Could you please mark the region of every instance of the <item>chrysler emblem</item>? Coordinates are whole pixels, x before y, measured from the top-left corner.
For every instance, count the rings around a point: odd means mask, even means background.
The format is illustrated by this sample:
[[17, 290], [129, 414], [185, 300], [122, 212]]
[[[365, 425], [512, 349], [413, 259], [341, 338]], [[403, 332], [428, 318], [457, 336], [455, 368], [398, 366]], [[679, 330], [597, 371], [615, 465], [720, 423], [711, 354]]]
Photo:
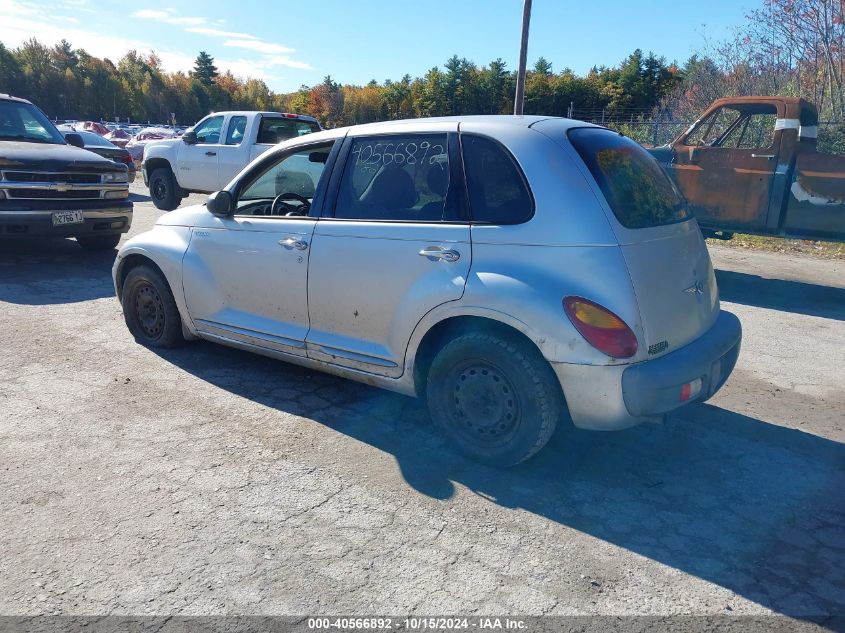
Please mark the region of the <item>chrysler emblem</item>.
[[704, 284], [700, 281], [696, 281], [695, 284], [683, 290], [686, 293], [695, 294], [701, 296], [704, 294]]

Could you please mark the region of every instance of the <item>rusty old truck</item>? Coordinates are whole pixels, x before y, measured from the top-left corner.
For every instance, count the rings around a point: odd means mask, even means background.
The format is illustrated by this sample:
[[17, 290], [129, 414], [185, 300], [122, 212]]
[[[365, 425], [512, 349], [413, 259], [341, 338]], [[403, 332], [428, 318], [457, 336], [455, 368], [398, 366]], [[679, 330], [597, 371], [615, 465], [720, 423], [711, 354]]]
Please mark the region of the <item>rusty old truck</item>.
[[650, 150], [672, 177], [687, 200], [705, 235], [729, 239], [734, 232], [835, 241], [845, 241], [845, 156], [822, 153], [817, 150], [818, 116], [815, 105], [803, 99], [786, 97], [733, 97], [716, 100], [688, 129], [669, 145], [654, 148]]

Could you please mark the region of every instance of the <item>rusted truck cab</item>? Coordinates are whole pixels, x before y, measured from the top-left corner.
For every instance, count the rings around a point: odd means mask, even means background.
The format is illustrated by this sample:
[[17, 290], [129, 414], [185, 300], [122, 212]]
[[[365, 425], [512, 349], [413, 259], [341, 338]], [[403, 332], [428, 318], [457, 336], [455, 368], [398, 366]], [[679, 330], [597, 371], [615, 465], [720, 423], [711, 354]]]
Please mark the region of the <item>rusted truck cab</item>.
[[732, 97], [715, 101], [694, 124], [669, 145], [651, 149], [681, 189], [705, 234], [729, 236], [735, 232], [830, 240], [845, 240], [845, 156], [817, 153], [818, 114], [814, 105], [802, 99], [785, 97]]

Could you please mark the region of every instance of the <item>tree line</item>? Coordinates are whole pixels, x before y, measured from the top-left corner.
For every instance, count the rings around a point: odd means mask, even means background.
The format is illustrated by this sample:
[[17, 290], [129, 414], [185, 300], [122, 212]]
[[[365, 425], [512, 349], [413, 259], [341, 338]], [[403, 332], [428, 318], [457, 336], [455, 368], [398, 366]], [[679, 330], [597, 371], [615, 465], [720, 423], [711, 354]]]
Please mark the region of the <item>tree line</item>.
[[[0, 43], [0, 91], [31, 99], [53, 118], [94, 119], [169, 122], [172, 114], [178, 124], [191, 124], [210, 112], [231, 109], [283, 111], [312, 114], [327, 128], [381, 120], [446, 115], [511, 113], [515, 88], [515, 74], [500, 58], [481, 66], [456, 54], [416, 79], [407, 74], [399, 80], [372, 81], [365, 85], [340, 84], [328, 75], [321, 83], [289, 93], [275, 93], [260, 79], [243, 79], [217, 69], [210, 54], [201, 51], [191, 72], [166, 73], [157, 54], [130, 51], [117, 61], [97, 58], [63, 40], [52, 48], [33, 38], [13, 50]], [[704, 37], [701, 50], [681, 64], [637, 49], [613, 67], [598, 66], [582, 76], [565, 67], [556, 72], [551, 61], [540, 57], [526, 77], [525, 112], [600, 121], [619, 127], [642, 120], [691, 120], [715, 98], [734, 95], [771, 94], [806, 97], [818, 105], [822, 120], [845, 120], [845, 3], [840, 0], [762, 0], [760, 9], [754, 10], [726, 41], [712, 42]]]
[[[372, 81], [363, 86], [341, 85], [328, 75], [318, 86], [304, 86], [292, 93], [273, 93], [261, 79], [241, 79], [228, 72], [219, 73], [210, 54], [199, 52], [193, 72], [165, 72], [156, 53], [128, 52], [116, 62], [98, 58], [64, 40], [51, 48], [33, 38], [14, 50], [0, 43], [0, 91], [32, 100], [52, 118], [65, 119], [123, 120], [169, 122], [172, 114], [179, 124], [191, 124], [212, 111], [235, 109], [282, 111], [311, 114], [330, 127], [389, 119], [466, 114], [495, 114], [512, 112], [516, 76], [500, 58], [482, 67], [456, 55], [417, 78], [407, 75], [398, 80]], [[616, 67], [595, 67], [583, 78], [567, 68], [555, 74], [551, 63], [541, 56], [527, 76], [525, 112], [565, 116], [573, 112], [588, 115], [603, 112], [608, 119], [644, 115], [683, 80], [680, 70], [663, 59], [637, 50]]]

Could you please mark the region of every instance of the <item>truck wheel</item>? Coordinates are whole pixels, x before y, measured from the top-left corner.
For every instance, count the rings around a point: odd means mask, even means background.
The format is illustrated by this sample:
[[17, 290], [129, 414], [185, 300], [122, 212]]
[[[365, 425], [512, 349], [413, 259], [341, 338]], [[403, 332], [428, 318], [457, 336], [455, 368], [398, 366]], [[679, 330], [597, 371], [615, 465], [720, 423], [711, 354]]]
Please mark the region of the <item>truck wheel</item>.
[[167, 167], [154, 169], [150, 176], [149, 181], [149, 185], [150, 197], [157, 208], [164, 211], [170, 211], [176, 209], [179, 205], [181, 200], [179, 195], [178, 188], [172, 170]]
[[182, 332], [182, 324], [180, 315], [171, 291], [167, 283], [157, 271], [147, 266], [137, 266], [128, 273], [123, 284], [121, 301], [126, 324], [136, 341], [148, 347], [167, 348], [179, 346], [185, 342]]
[[76, 240], [84, 250], [90, 251], [113, 250], [118, 244], [121, 238], [121, 234], [113, 234], [109, 235], [101, 235], [77, 237]]
[[475, 332], [457, 337], [444, 346], [434, 357], [427, 379], [426, 394], [428, 407], [433, 420], [464, 454], [479, 462], [502, 467], [515, 465], [531, 457], [548, 442], [564, 409], [563, 399], [558, 382], [550, 366], [536, 349], [517, 339], [496, 333]]

